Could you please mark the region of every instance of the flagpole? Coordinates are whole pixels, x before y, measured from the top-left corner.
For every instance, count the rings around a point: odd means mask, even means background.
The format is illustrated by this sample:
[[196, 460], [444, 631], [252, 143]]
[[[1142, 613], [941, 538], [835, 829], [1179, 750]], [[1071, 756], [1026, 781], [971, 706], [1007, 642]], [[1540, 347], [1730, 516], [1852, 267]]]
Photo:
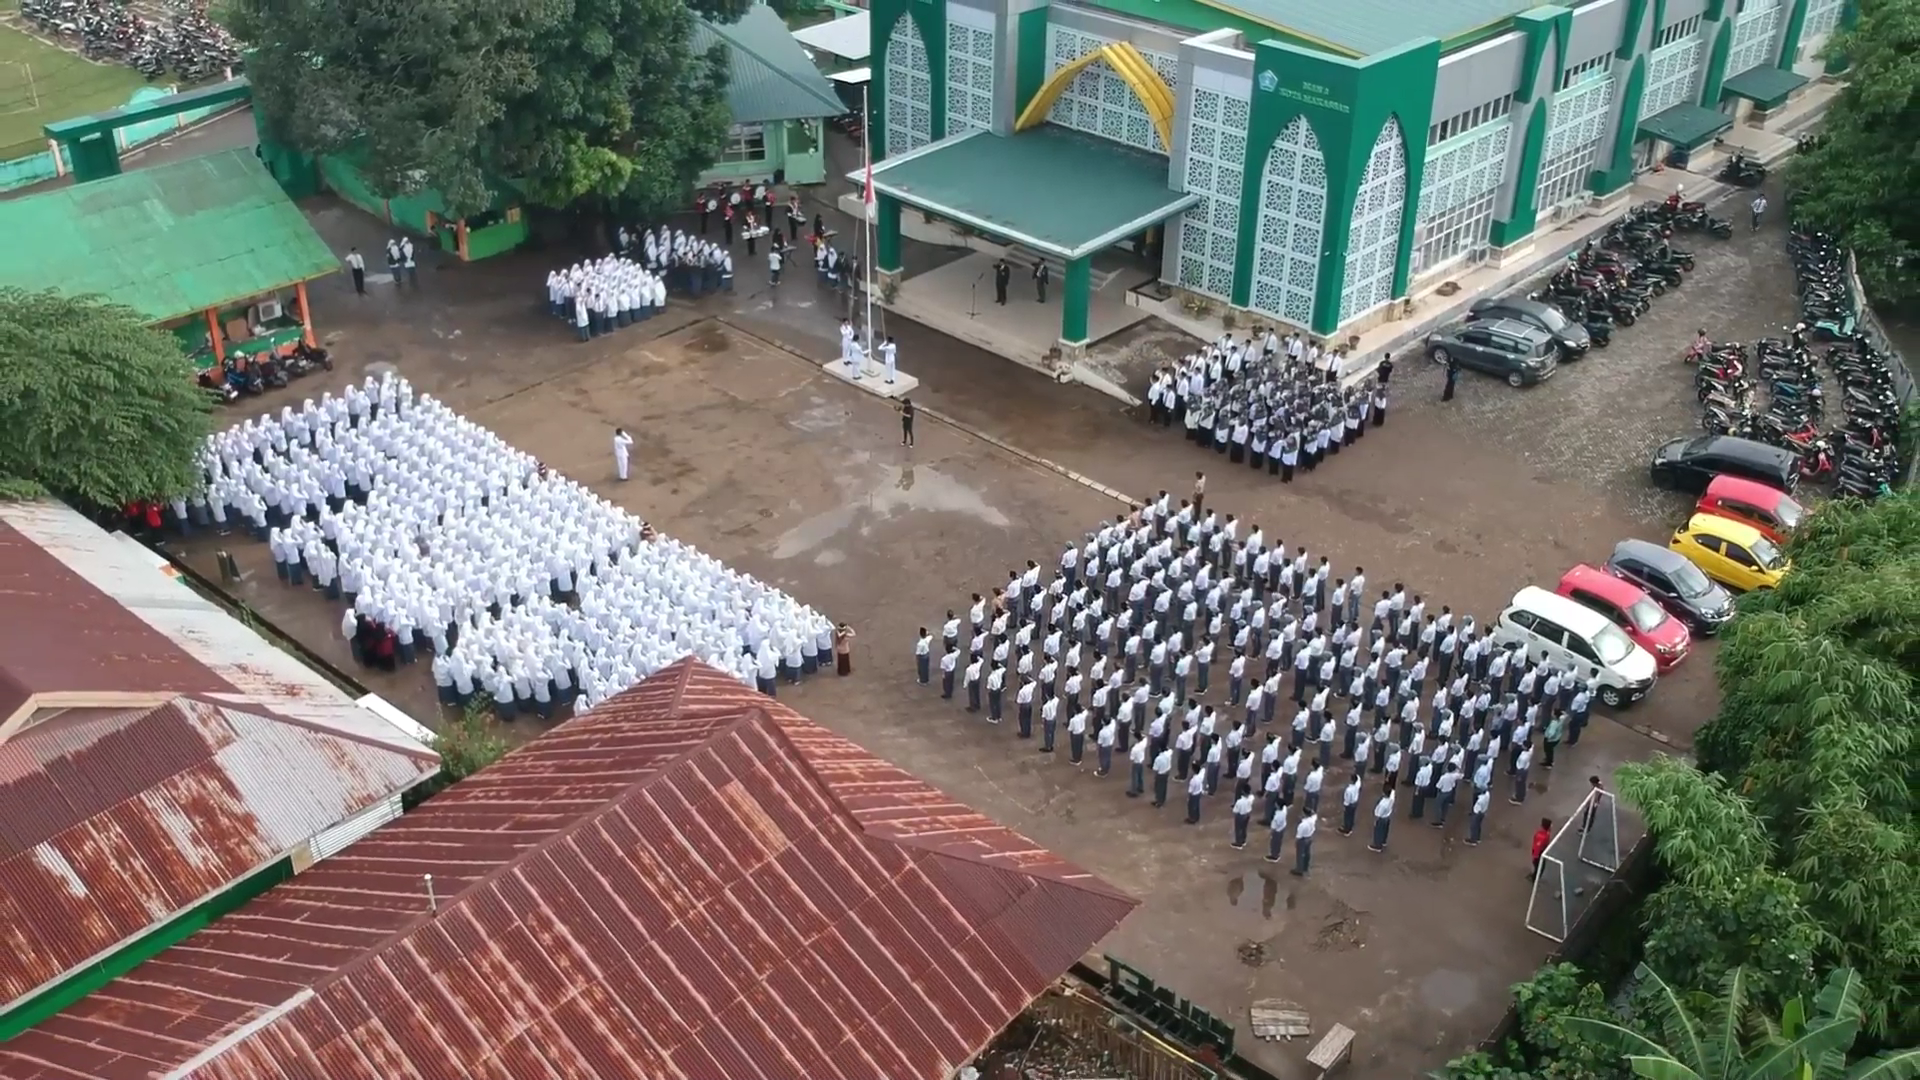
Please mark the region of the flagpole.
[[873, 266], [873, 248], [872, 225], [876, 207], [873, 183], [873, 170], [871, 154], [870, 97], [870, 85], [862, 84], [862, 137], [865, 178], [863, 194], [863, 273], [865, 293], [865, 314], [866, 358], [873, 356], [872, 284]]

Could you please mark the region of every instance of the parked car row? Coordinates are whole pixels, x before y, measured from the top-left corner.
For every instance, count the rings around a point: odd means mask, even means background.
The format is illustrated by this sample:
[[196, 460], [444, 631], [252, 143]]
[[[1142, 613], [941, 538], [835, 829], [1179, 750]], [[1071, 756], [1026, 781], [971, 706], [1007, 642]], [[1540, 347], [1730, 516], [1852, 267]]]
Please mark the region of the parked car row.
[[1790, 566], [1779, 549], [1804, 517], [1804, 509], [1784, 490], [1737, 476], [1719, 475], [1707, 482], [1688, 520], [1664, 546], [1640, 539], [1620, 540], [1602, 568], [1580, 563], [1564, 573], [1553, 591], [1530, 585], [1517, 592], [1494, 626], [1495, 641], [1522, 646], [1530, 656], [1564, 667], [1589, 670], [1601, 703], [1617, 708], [1639, 701], [1651, 692], [1659, 675], [1671, 671], [1689, 655], [1694, 638], [1714, 635], [1730, 620], [1735, 611], [1734, 593], [1776, 586]]

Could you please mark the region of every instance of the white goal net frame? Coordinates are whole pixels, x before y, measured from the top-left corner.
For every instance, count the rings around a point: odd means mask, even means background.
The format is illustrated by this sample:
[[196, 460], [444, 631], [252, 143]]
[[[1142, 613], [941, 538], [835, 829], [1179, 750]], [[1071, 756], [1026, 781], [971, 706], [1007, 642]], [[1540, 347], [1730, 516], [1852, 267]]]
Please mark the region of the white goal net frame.
[[1601, 871], [1610, 878], [1621, 866], [1616, 796], [1610, 791], [1596, 787], [1583, 799], [1575, 814], [1561, 824], [1542, 854], [1533, 879], [1526, 916], [1526, 928], [1558, 944], [1565, 941], [1578, 917], [1570, 909], [1569, 896], [1583, 896], [1588, 885], [1569, 878], [1569, 870], [1587, 866]]

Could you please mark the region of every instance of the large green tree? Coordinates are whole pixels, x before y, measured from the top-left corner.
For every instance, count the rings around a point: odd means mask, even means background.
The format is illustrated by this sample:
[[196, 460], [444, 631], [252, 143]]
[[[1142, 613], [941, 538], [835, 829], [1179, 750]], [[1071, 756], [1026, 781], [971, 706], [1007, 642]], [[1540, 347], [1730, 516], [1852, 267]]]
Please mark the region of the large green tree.
[[195, 456], [210, 428], [210, 398], [195, 383], [195, 370], [174, 337], [151, 328], [138, 312], [97, 298], [0, 288], [0, 498], [28, 498], [51, 494], [99, 508], [117, 507], [129, 501], [186, 494], [198, 483]]
[[[439, 190], [453, 215], [468, 215], [488, 206], [504, 180], [519, 184], [534, 203], [569, 208], [582, 199], [645, 215], [673, 206], [723, 146], [730, 120], [724, 102], [726, 59], [722, 48], [698, 53], [692, 47], [694, 8], [675, 0], [234, 0], [229, 21], [240, 38], [255, 43], [248, 70], [269, 132], [305, 152], [360, 154], [363, 172], [378, 194], [390, 196], [427, 188]], [[740, 0], [702, 0], [715, 18], [737, 17]]]
[[1794, 566], [1776, 591], [1747, 598], [1720, 651], [1716, 669], [1724, 701], [1718, 716], [1703, 729], [1696, 744], [1702, 767], [1721, 774], [1752, 805], [1772, 844], [1768, 867], [1790, 878], [1822, 933], [1822, 963], [1857, 968], [1869, 984], [1871, 1031], [1894, 1042], [1920, 1042], [1920, 822], [1916, 821], [1916, 752], [1920, 752], [1920, 494], [1906, 492], [1868, 504], [1838, 500], [1814, 513], [1787, 547]]
[[1920, 0], [1858, 0], [1858, 18], [1853, 26], [1833, 36], [1828, 55], [1844, 57], [1849, 65], [1845, 85], [1825, 116], [1823, 144], [1795, 159], [1788, 171], [1798, 218], [1834, 232], [1856, 251], [1863, 275], [1878, 297], [1911, 301], [1920, 296], [1920, 201], [1911, 196], [1920, 186], [1920, 64]]

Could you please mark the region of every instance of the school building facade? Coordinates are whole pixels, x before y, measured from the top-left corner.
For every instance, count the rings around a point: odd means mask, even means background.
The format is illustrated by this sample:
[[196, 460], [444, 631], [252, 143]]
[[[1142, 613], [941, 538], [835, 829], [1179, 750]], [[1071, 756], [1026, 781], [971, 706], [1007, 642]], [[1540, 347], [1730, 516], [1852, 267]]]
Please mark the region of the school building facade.
[[[1525, 255], [1534, 232], [1619, 192], [1673, 148], [1698, 149], [1738, 122], [1759, 122], [1823, 69], [1822, 43], [1851, 17], [1854, 0], [1600, 0], [1569, 6], [1530, 6], [1515, 0], [873, 0], [872, 139], [880, 272], [899, 267], [899, 214], [905, 206], [1052, 254], [1066, 263], [1062, 345], [1084, 344], [1086, 249], [1120, 229], [1162, 227], [1161, 280], [1217, 303], [1332, 337], [1376, 324], [1397, 301], [1481, 259]], [[1021, 143], [1047, 132], [1068, 148], [1040, 155]]]

